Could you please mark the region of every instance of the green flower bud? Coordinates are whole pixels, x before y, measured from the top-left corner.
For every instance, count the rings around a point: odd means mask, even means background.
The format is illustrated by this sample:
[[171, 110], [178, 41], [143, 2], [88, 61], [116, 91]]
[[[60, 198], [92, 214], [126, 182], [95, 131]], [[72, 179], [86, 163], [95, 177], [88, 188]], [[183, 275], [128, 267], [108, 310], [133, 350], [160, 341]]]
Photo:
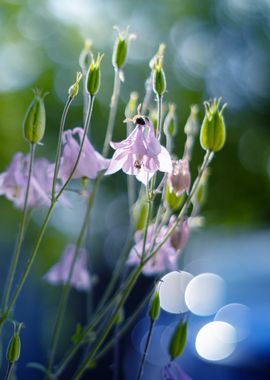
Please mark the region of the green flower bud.
[[198, 112], [199, 110], [197, 105], [192, 105], [191, 108], [190, 114], [185, 125], [184, 130], [185, 134], [188, 136], [193, 135], [191, 136], [195, 136], [197, 134], [199, 126], [198, 117]]
[[21, 347], [20, 335], [20, 331], [23, 326], [23, 324], [19, 324], [18, 329], [16, 329], [16, 326], [14, 322], [14, 333], [9, 343], [7, 351], [7, 356], [6, 354], [7, 359], [11, 365], [12, 364], [19, 360]]
[[44, 98], [48, 93], [42, 94], [40, 90], [34, 90], [34, 98], [29, 107], [26, 114], [23, 124], [24, 136], [26, 140], [33, 144], [37, 143], [41, 141], [44, 135], [46, 124], [46, 114], [44, 102]]
[[156, 290], [153, 296], [150, 304], [149, 313], [148, 312], [150, 320], [153, 322], [158, 319], [160, 312], [160, 302], [158, 290], [157, 292]]
[[137, 200], [132, 209], [132, 215], [133, 223], [135, 231], [143, 229], [145, 225], [147, 214], [147, 206], [146, 199], [143, 197]]
[[96, 60], [92, 56], [92, 63], [90, 64], [87, 76], [86, 83], [86, 89], [88, 93], [92, 96], [96, 95], [99, 90], [100, 86], [100, 65], [104, 55], [100, 55], [100, 53], [98, 53]]
[[175, 105], [173, 104], [169, 104], [169, 109], [168, 113], [165, 118], [163, 128], [165, 134], [167, 138], [170, 138], [175, 136], [177, 132], [177, 124], [175, 112]]
[[205, 203], [207, 195], [207, 189], [208, 179], [210, 174], [210, 170], [208, 167], [204, 172], [201, 179], [197, 190], [194, 195], [192, 199], [192, 202], [194, 206], [198, 205], [201, 206]]
[[158, 50], [156, 53], [151, 59], [149, 63], [150, 69], [153, 70], [156, 62], [158, 58], [159, 57], [163, 57], [164, 55], [165, 50], [166, 46], [164, 43], [160, 43]]
[[114, 47], [112, 59], [112, 63], [115, 69], [120, 69], [124, 66], [127, 54], [128, 46], [130, 41], [136, 38], [135, 34], [129, 34], [127, 29], [124, 31], [120, 32], [118, 28], [116, 27], [118, 34]]
[[162, 97], [166, 90], [166, 81], [165, 74], [163, 70], [163, 64], [162, 66], [163, 58], [164, 57], [157, 57], [153, 69], [153, 89], [156, 95], [160, 97], [161, 95]]
[[166, 186], [166, 190], [165, 199], [167, 204], [172, 211], [176, 211], [179, 209], [183, 202], [185, 198], [185, 193], [183, 193], [179, 195], [174, 191], [173, 192], [170, 185], [168, 185]]
[[186, 341], [187, 331], [187, 322], [188, 321], [184, 322], [181, 320], [177, 326], [171, 338], [169, 346], [169, 353], [170, 355], [172, 360], [181, 355], [184, 349]]
[[125, 109], [125, 117], [127, 118], [131, 118], [131, 120], [136, 113], [137, 108], [138, 94], [137, 92], [133, 92], [130, 94], [130, 98], [128, 103]]
[[86, 72], [88, 67], [90, 66], [92, 58], [91, 49], [92, 45], [92, 41], [86, 38], [83, 50], [81, 52], [79, 59], [79, 64], [81, 68], [83, 73], [85, 73]]
[[225, 103], [220, 111], [219, 108], [221, 97], [219, 100], [215, 99], [211, 102], [205, 102], [205, 116], [202, 125], [201, 129], [200, 138], [201, 145], [203, 149], [208, 150], [215, 152], [221, 150], [225, 142], [226, 136], [226, 132], [225, 125], [223, 117], [223, 112], [226, 106]]
[[76, 76], [76, 80], [74, 84], [69, 88], [68, 93], [70, 98], [75, 98], [73, 97], [77, 96], [79, 89], [79, 83], [82, 77], [82, 73], [81, 72], [77, 72]]

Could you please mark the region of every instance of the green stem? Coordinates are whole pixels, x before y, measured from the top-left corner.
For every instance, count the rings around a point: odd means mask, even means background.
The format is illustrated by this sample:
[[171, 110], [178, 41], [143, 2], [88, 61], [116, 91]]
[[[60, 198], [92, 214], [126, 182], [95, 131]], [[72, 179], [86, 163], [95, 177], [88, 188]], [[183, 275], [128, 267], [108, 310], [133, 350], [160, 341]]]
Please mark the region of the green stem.
[[28, 209], [28, 202], [29, 194], [31, 183], [31, 179], [33, 171], [33, 167], [34, 161], [36, 144], [30, 144], [30, 159], [29, 166], [28, 177], [25, 196], [23, 209], [21, 221], [17, 240], [13, 257], [9, 271], [1, 308], [3, 314], [6, 307], [9, 297], [14, 278], [18, 262], [20, 252], [23, 240], [26, 222]]
[[90, 124], [95, 97], [89, 95], [89, 99], [88, 110], [85, 124], [84, 129], [84, 131], [79, 150], [76, 161], [70, 174], [66, 181], [55, 197], [55, 202], [57, 201], [65, 190], [72, 178], [76, 170], [80, 160], [83, 149], [84, 143], [87, 136]]
[[118, 315], [118, 313], [120, 309], [125, 302], [137, 280], [140, 274], [142, 269], [142, 265], [139, 265], [133, 273], [130, 281], [127, 286], [123, 291], [121, 300], [118, 303], [116, 307], [110, 320], [106, 325], [102, 334], [83, 363], [81, 367], [75, 374], [72, 380], [76, 380], [80, 379], [80, 378], [88, 367], [89, 364], [93, 359], [98, 350], [103, 343], [110, 331], [113, 326]]
[[157, 106], [158, 116], [158, 122], [156, 134], [158, 139], [160, 140], [161, 136], [162, 122], [162, 103], [163, 97], [161, 96], [157, 96], [157, 100], [158, 108]]
[[172, 226], [167, 233], [164, 238], [156, 248], [148, 255], [144, 261], [145, 265], [160, 249], [163, 245], [170, 237], [174, 231], [178, 224], [182, 219], [191, 203], [193, 197], [197, 189], [203, 174], [213, 157], [214, 153], [208, 150], [205, 155], [204, 158], [203, 162], [199, 170], [198, 175], [186, 200], [175, 222]]
[[76, 261], [78, 257], [80, 248], [86, 231], [90, 214], [94, 204], [94, 201], [99, 184], [101, 176], [99, 175], [96, 179], [90, 196], [88, 202], [87, 208], [81, 229], [76, 243], [76, 247], [74, 255], [69, 272], [67, 281], [64, 287], [60, 301], [55, 323], [52, 336], [52, 341], [50, 345], [50, 352], [48, 366], [48, 370], [50, 374], [53, 364], [54, 360], [58, 342], [63, 321], [67, 304], [68, 299], [71, 288], [71, 281]]
[[113, 93], [111, 99], [110, 111], [109, 116], [108, 124], [106, 133], [104, 145], [102, 155], [107, 158], [109, 152], [110, 142], [112, 138], [115, 121], [119, 98], [120, 92], [120, 85], [121, 83], [119, 74], [120, 74], [118, 69], [115, 69], [114, 82]]
[[8, 366], [7, 371], [5, 376], [5, 380], [11, 380], [11, 377], [14, 366], [14, 363], [12, 364], [9, 363]]
[[[119, 340], [128, 330], [132, 323], [136, 320], [143, 308], [145, 306], [149, 299], [152, 294], [152, 292], [150, 292], [141, 303], [139, 306], [137, 306], [133, 314], [132, 315], [125, 323], [121, 328], [118, 333], [116, 338]], [[111, 348], [114, 344], [115, 337], [110, 340], [98, 354], [93, 360], [97, 361], [107, 353]]]
[[37, 240], [36, 244], [29, 258], [23, 273], [20, 278], [19, 282], [9, 303], [1, 318], [0, 323], [0, 328], [10, 313], [18, 297], [27, 278], [35, 259], [44, 234], [48, 223], [50, 219], [52, 212], [57, 201], [69, 183], [76, 169], [80, 159], [82, 153], [84, 142], [86, 137], [90, 122], [92, 111], [94, 98], [91, 98], [92, 100], [89, 105], [87, 122], [84, 129], [84, 132], [77, 158], [70, 175], [59, 192], [55, 197], [54, 201], [52, 201], [44, 220], [39, 234]]
[[55, 198], [55, 190], [58, 173], [60, 164], [61, 155], [62, 137], [64, 129], [66, 119], [69, 108], [72, 102], [73, 98], [69, 97], [65, 105], [62, 115], [60, 125], [56, 154], [55, 165], [53, 177], [52, 188], [52, 193], [51, 197], [53, 202]]
[[136, 380], [140, 380], [143, 374], [143, 371], [146, 357], [150, 343], [152, 334], [155, 321], [150, 320], [150, 326], [148, 332], [146, 341], [142, 358], [139, 369], [137, 375]]

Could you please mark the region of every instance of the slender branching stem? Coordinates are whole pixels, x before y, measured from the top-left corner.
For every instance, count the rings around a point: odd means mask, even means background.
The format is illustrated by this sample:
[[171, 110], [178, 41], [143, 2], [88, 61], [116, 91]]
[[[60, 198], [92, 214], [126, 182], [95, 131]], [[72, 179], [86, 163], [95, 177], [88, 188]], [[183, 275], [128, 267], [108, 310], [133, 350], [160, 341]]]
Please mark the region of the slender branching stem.
[[119, 69], [115, 69], [114, 82], [113, 93], [111, 99], [110, 110], [108, 124], [105, 139], [104, 145], [102, 153], [104, 157], [107, 157], [109, 152], [110, 143], [112, 139], [113, 132], [115, 121], [117, 111], [120, 92], [120, 83], [121, 85], [120, 74]]
[[143, 374], [143, 371], [146, 358], [148, 350], [150, 343], [155, 321], [151, 320], [150, 323], [149, 329], [148, 331], [146, 340], [143, 355], [140, 364], [140, 366], [137, 375], [136, 380], [140, 380]]
[[31, 179], [33, 172], [34, 159], [35, 155], [36, 144], [30, 144], [30, 159], [29, 166], [27, 183], [24, 202], [23, 210], [17, 239], [14, 253], [9, 271], [8, 275], [1, 308], [3, 314], [6, 307], [9, 297], [14, 278], [19, 258], [19, 256], [24, 236], [26, 224], [28, 209], [28, 203], [29, 195], [31, 184]]
[[73, 98], [69, 97], [65, 105], [62, 115], [60, 125], [58, 140], [56, 153], [55, 166], [53, 176], [52, 188], [52, 192], [51, 197], [53, 202], [55, 198], [55, 190], [57, 178], [59, 170], [61, 155], [62, 138], [64, 130], [65, 123], [69, 108], [72, 102]]

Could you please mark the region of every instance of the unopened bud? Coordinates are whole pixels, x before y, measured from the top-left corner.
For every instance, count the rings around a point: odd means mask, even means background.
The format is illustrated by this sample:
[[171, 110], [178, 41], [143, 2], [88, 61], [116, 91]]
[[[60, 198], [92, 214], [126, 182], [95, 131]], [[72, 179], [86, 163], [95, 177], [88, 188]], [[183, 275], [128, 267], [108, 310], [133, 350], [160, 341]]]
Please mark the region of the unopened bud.
[[73, 97], [77, 96], [79, 89], [79, 83], [82, 77], [82, 73], [81, 72], [77, 72], [76, 76], [76, 80], [74, 84], [69, 88], [68, 93], [70, 98], [75, 98]]
[[152, 73], [153, 73], [153, 89], [156, 95], [159, 97], [163, 96], [166, 90], [166, 81], [165, 74], [164, 72], [162, 63], [163, 59], [162, 57], [157, 57], [157, 58], [154, 65]]
[[151, 320], [153, 322], [158, 319], [160, 311], [160, 302], [158, 290], [157, 292], [156, 290], [151, 300], [149, 311], [149, 317]]
[[46, 113], [45, 109], [44, 98], [48, 93], [42, 94], [40, 90], [34, 90], [34, 98], [29, 107], [26, 114], [23, 124], [24, 136], [26, 140], [33, 144], [37, 143], [41, 141], [44, 135], [46, 124]]
[[16, 326], [14, 322], [14, 332], [12, 337], [9, 343], [7, 350], [7, 354], [6, 356], [9, 363], [12, 364], [14, 363], [19, 359], [20, 355], [21, 346], [20, 335], [20, 331], [23, 326], [23, 324], [19, 324], [18, 329]]
[[189, 235], [189, 224], [187, 220], [183, 220], [185, 221], [179, 223], [175, 229], [170, 239], [170, 242], [172, 246], [173, 247], [177, 250], [182, 250], [185, 246], [187, 242]]
[[132, 215], [133, 223], [135, 231], [143, 229], [145, 225], [147, 214], [147, 204], [145, 198], [141, 197], [136, 202], [133, 207], [132, 210]]
[[163, 129], [167, 139], [175, 136], [177, 132], [177, 124], [175, 112], [175, 105], [173, 104], [169, 104], [169, 110], [164, 120], [164, 124]]
[[185, 197], [184, 193], [178, 195], [174, 192], [171, 190], [171, 186], [168, 184], [166, 187], [166, 197], [165, 195], [166, 202], [170, 209], [174, 211], [177, 211], [180, 207], [183, 202]]
[[124, 66], [127, 54], [129, 42], [135, 39], [136, 38], [135, 34], [130, 34], [128, 33], [128, 29], [125, 30], [120, 32], [118, 28], [116, 27], [118, 34], [115, 44], [113, 52], [112, 63], [115, 69], [120, 69]]
[[137, 108], [138, 94], [137, 92], [133, 92], [130, 94], [130, 98], [128, 103], [125, 109], [125, 117], [128, 118], [133, 118], [136, 113]]
[[166, 46], [164, 43], [160, 43], [158, 50], [156, 53], [151, 59], [149, 63], [150, 69], [153, 70], [158, 57], [161, 57], [163, 59]]
[[169, 177], [169, 182], [171, 189], [171, 191], [175, 192], [178, 196], [185, 192], [188, 193], [190, 188], [191, 181], [191, 177], [189, 169], [189, 162], [187, 158], [184, 158], [184, 159], [176, 161], [173, 162], [173, 168], [172, 172]]
[[187, 322], [188, 321], [184, 322], [181, 320], [177, 326], [171, 338], [169, 346], [169, 353], [171, 357], [172, 360], [181, 355], [184, 349], [186, 343], [187, 329]]
[[92, 58], [91, 48], [92, 46], [92, 42], [90, 39], [86, 39], [84, 45], [84, 47], [79, 57], [79, 64], [81, 68], [83, 73], [85, 73], [88, 67], [90, 66]]
[[193, 205], [196, 206], [198, 205], [201, 206], [204, 204], [207, 196], [207, 188], [208, 178], [210, 174], [210, 170], [208, 167], [207, 170], [205, 170], [200, 181], [198, 188], [193, 197], [192, 200]]
[[205, 116], [202, 124], [200, 136], [200, 140], [202, 148], [214, 152], [221, 150], [224, 145], [226, 137], [226, 132], [225, 125], [223, 117], [223, 112], [226, 106], [225, 103], [220, 111], [219, 108], [221, 97], [219, 100], [215, 99], [209, 103], [210, 102], [205, 102]]
[[190, 114], [185, 125], [184, 130], [185, 134], [188, 136], [192, 135], [193, 136], [197, 134], [199, 126], [198, 118], [198, 114], [199, 110], [197, 105], [192, 105], [191, 107]]
[[90, 64], [87, 76], [86, 83], [86, 89], [88, 93], [92, 96], [95, 96], [99, 90], [100, 86], [100, 65], [104, 55], [99, 53], [98, 54], [96, 60], [92, 56], [92, 63]]

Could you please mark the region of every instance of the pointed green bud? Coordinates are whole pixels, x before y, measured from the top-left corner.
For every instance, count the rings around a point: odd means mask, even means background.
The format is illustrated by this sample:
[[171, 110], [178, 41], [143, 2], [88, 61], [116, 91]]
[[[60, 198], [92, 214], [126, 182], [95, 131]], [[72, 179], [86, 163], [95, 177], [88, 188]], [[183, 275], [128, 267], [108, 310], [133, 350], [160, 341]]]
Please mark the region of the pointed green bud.
[[171, 338], [169, 345], [169, 353], [171, 357], [172, 360], [181, 355], [184, 349], [186, 343], [187, 329], [187, 321], [183, 322], [182, 319], [177, 326]]
[[160, 43], [158, 50], [156, 53], [151, 59], [149, 63], [150, 69], [153, 70], [155, 65], [156, 61], [158, 58], [159, 57], [163, 58], [164, 56], [164, 54], [166, 46], [164, 43]]
[[24, 136], [26, 140], [33, 144], [38, 143], [41, 141], [44, 135], [46, 124], [46, 113], [45, 109], [44, 98], [48, 93], [42, 94], [40, 90], [36, 89], [34, 91], [34, 98], [29, 107], [26, 114], [23, 124]]
[[116, 27], [115, 28], [118, 32], [118, 34], [114, 47], [112, 59], [112, 63], [115, 69], [120, 69], [124, 66], [127, 54], [129, 43], [131, 41], [137, 38], [135, 34], [129, 34], [128, 29], [121, 31]]
[[153, 90], [158, 97], [162, 97], [166, 90], [166, 81], [165, 74], [163, 68], [163, 57], [157, 57], [155, 62], [154, 65], [152, 73], [153, 77]]
[[192, 202], [194, 206], [198, 205], [201, 206], [205, 203], [207, 195], [207, 189], [208, 179], [210, 174], [210, 170], [208, 167], [204, 172], [201, 179], [198, 187], [192, 199]]
[[132, 209], [132, 215], [133, 223], [135, 231], [143, 229], [145, 225], [147, 214], [147, 205], [146, 200], [143, 196], [142, 198], [140, 197], [135, 203]]
[[226, 106], [225, 103], [220, 111], [219, 108], [221, 97], [219, 100], [215, 99], [209, 103], [210, 102], [204, 102], [205, 108], [205, 116], [202, 124], [200, 136], [200, 140], [202, 148], [214, 152], [221, 150], [224, 145], [226, 137], [226, 132], [225, 125], [223, 117], [223, 112]]
[[191, 136], [195, 136], [197, 134], [199, 126], [198, 117], [198, 115], [199, 109], [197, 105], [192, 105], [191, 107], [190, 114], [185, 125], [184, 130], [185, 134], [188, 136], [193, 135]]
[[70, 98], [73, 98], [77, 96], [79, 89], [79, 83], [82, 77], [82, 73], [81, 72], [77, 72], [76, 76], [76, 80], [74, 84], [69, 88], [68, 93]]
[[130, 94], [130, 98], [128, 103], [125, 109], [125, 116], [126, 118], [130, 118], [132, 119], [136, 113], [137, 109], [138, 94], [137, 92], [133, 92]]
[[185, 198], [185, 194], [183, 191], [183, 193], [179, 195], [174, 191], [172, 191], [171, 187], [169, 184], [166, 186], [166, 190], [165, 199], [167, 204], [172, 211], [176, 211], [179, 209], [183, 202]]
[[79, 64], [81, 68], [83, 73], [85, 73], [86, 72], [88, 67], [90, 66], [92, 58], [91, 48], [92, 46], [92, 42], [90, 39], [86, 39], [85, 42], [83, 50], [81, 52], [79, 59]]
[[167, 138], [171, 138], [175, 136], [177, 132], [177, 124], [175, 110], [175, 105], [173, 104], [169, 104], [169, 110], [165, 118], [163, 128], [165, 134]]
[[92, 56], [92, 62], [89, 67], [88, 73], [87, 74], [86, 85], [86, 89], [88, 93], [92, 96], [95, 96], [99, 90], [100, 86], [100, 65], [104, 55], [99, 53], [98, 54], [96, 60]]
[[10, 341], [7, 349], [7, 353], [6, 357], [9, 363], [12, 364], [19, 360], [21, 347], [20, 335], [21, 327], [22, 329], [23, 325], [24, 324], [20, 323], [17, 329], [15, 322], [14, 324], [14, 332], [12, 337]]
[[160, 302], [158, 290], [157, 292], [156, 290], [151, 300], [149, 311], [149, 317], [152, 322], [153, 322], [158, 319], [160, 312]]
[[122, 324], [125, 318], [124, 308], [123, 307], [119, 307], [121, 308], [119, 309], [115, 320], [115, 324], [118, 325]]

